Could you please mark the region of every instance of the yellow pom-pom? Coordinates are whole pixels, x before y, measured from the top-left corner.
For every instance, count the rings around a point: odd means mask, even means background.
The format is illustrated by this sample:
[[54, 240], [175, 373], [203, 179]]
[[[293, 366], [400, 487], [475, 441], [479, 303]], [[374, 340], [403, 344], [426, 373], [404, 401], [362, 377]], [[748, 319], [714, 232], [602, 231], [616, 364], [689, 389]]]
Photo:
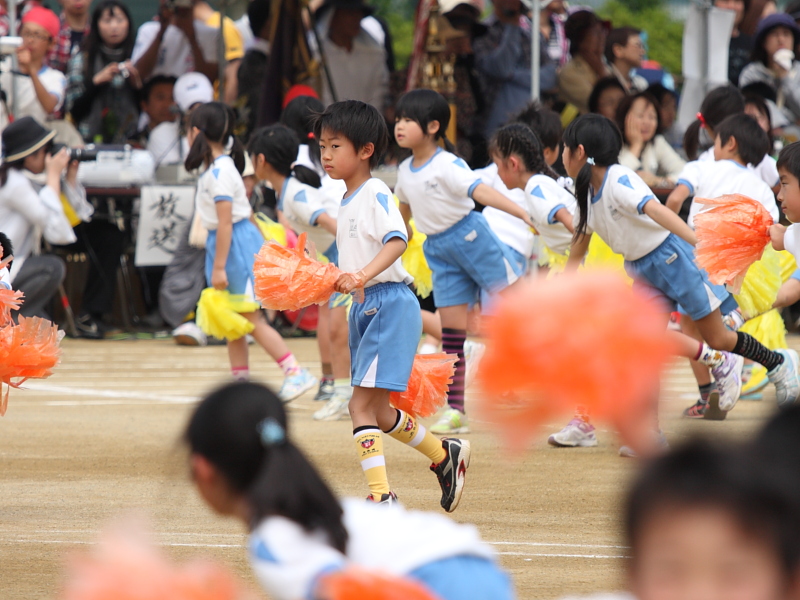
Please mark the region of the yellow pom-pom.
[[242, 295], [233, 295], [226, 290], [217, 290], [213, 288], [206, 288], [202, 293], [197, 306], [197, 325], [208, 335], [231, 341], [238, 339], [253, 331], [255, 325], [239, 313], [255, 312], [260, 308], [258, 304]]
[[412, 218], [410, 223], [413, 234], [412, 238], [408, 243], [406, 250], [402, 256], [402, 265], [413, 278], [416, 289], [416, 293], [422, 298], [428, 297], [433, 289], [432, 278], [432, 272], [428, 264], [423, 251], [423, 244], [427, 236], [417, 230]]

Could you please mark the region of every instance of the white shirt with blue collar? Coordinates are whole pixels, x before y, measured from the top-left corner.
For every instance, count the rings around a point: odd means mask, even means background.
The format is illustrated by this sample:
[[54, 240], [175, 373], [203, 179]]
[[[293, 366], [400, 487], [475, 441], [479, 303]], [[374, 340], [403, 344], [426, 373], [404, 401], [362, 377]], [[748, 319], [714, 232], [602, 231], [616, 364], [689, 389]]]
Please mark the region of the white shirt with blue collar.
[[232, 158], [228, 155], [220, 155], [198, 179], [195, 206], [204, 227], [210, 231], [216, 230], [219, 224], [216, 209], [216, 202], [232, 202], [232, 222], [235, 223], [250, 218], [252, 211], [242, 178], [236, 167]]
[[[344, 272], [358, 272], [368, 265], [377, 255], [388, 241], [396, 237], [407, 242], [407, 234], [404, 220], [387, 185], [377, 178], [371, 178], [365, 182], [356, 190], [342, 200], [337, 218], [337, 234], [336, 239], [339, 255], [339, 268]], [[367, 286], [387, 282], [399, 282], [409, 284], [414, 280], [403, 267], [399, 257], [392, 265], [367, 283]]]
[[277, 207], [291, 224], [293, 229], [299, 233], [307, 233], [309, 238], [315, 245], [318, 252], [324, 253], [335, 241], [334, 235], [318, 225], [318, 219], [323, 213], [336, 220], [340, 202], [334, 200], [325, 194], [322, 190], [303, 183], [290, 176], [285, 179], [279, 195]]

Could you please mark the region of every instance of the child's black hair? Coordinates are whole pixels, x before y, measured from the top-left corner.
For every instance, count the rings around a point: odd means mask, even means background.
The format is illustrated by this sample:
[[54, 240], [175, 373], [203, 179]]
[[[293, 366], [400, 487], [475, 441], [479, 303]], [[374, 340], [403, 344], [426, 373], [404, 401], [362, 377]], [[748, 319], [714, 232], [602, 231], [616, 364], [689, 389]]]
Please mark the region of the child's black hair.
[[254, 164], [256, 155], [263, 155], [265, 160], [282, 176], [287, 177], [294, 175], [297, 180], [318, 189], [321, 185], [321, 179], [315, 171], [303, 165], [294, 165], [300, 143], [295, 132], [284, 125], [277, 124], [256, 130], [251, 136], [248, 145], [248, 151]]
[[321, 168], [320, 150], [313, 128], [315, 115], [320, 114], [324, 111], [324, 106], [320, 100], [311, 96], [299, 96], [288, 103], [282, 112], [280, 122], [294, 131], [297, 135], [300, 143], [308, 146], [311, 159], [314, 164]]
[[602, 95], [607, 89], [616, 88], [626, 94], [625, 89], [616, 77], [612, 76], [608, 76], [597, 81], [593, 88], [588, 100], [589, 113], [598, 113], [599, 109], [599, 102]]
[[763, 96], [743, 89], [743, 93], [745, 101], [745, 108], [749, 105], [755, 107], [758, 112], [766, 118], [768, 126], [767, 135], [769, 139], [770, 149], [770, 154], [774, 146], [774, 137], [772, 131], [772, 120], [770, 110], [766, 100]]
[[[2, 257], [0, 257], [0, 260], [6, 259], [10, 256], [13, 256], [13, 245], [9, 237], [4, 233], [0, 231], [0, 249], [2, 249]], [[12, 261], [7, 264], [7, 268], [11, 269]]]
[[625, 517], [625, 533], [634, 558], [634, 567], [643, 533], [649, 524], [664, 510], [684, 511], [697, 508], [726, 511], [742, 531], [768, 544], [778, 557], [785, 574], [789, 576], [794, 573], [800, 554], [800, 544], [796, 533], [800, 524], [800, 515], [793, 490], [787, 489], [797, 485], [795, 480], [782, 485], [768, 464], [762, 464], [740, 448], [715, 447], [704, 440], [694, 440], [653, 461], [640, 473], [628, 495]]
[[555, 179], [559, 179], [557, 175], [544, 160], [542, 144], [535, 132], [527, 125], [523, 123], [510, 123], [497, 130], [491, 138], [489, 149], [490, 154], [507, 160], [513, 153], [520, 157], [527, 172], [534, 174], [543, 174]]
[[737, 152], [744, 163], [756, 166], [762, 162], [765, 155], [769, 152], [770, 146], [769, 138], [767, 134], [753, 117], [744, 113], [729, 116], [715, 128], [715, 132], [723, 146], [732, 138], [736, 139], [737, 147]]
[[162, 75], [161, 74], [153, 76], [144, 85], [141, 92], [141, 99], [146, 102], [149, 101], [151, 93], [156, 86], [165, 84], [174, 86], [177, 79], [173, 76]]
[[776, 165], [778, 170], [783, 170], [791, 174], [800, 182], [800, 142], [794, 142], [784, 147], [779, 154]]
[[236, 116], [232, 108], [222, 102], [211, 102], [201, 105], [192, 111], [189, 127], [196, 127], [199, 131], [189, 151], [184, 164], [187, 170], [192, 171], [204, 165], [209, 166], [214, 160], [209, 141], [226, 147], [230, 140], [233, 140], [230, 155], [239, 173], [243, 172], [245, 164], [244, 149], [241, 143], [234, 134], [234, 129], [236, 122]]
[[251, 528], [256, 527], [261, 520], [270, 516], [282, 516], [293, 521], [308, 531], [321, 531], [326, 532], [329, 544], [341, 552], [345, 552], [348, 535], [342, 520], [342, 508], [332, 492], [308, 460], [288, 438], [286, 413], [280, 400], [267, 388], [256, 383], [240, 382], [226, 385], [210, 394], [199, 404], [191, 418], [185, 434], [185, 439], [191, 452], [207, 459], [224, 477], [233, 490], [245, 497], [251, 511]]
[[402, 95], [398, 101], [395, 110], [396, 119], [405, 118], [415, 121], [426, 135], [429, 123], [437, 121], [440, 127], [434, 136], [435, 141], [442, 140], [446, 149], [451, 152], [455, 152], [454, 145], [446, 138], [446, 133], [451, 117], [450, 107], [446, 99], [439, 93], [433, 90], [421, 88], [410, 91]]
[[357, 152], [364, 148], [368, 144], [373, 144], [374, 149], [369, 161], [370, 169], [375, 168], [386, 151], [388, 144], [388, 131], [385, 120], [378, 110], [369, 104], [356, 100], [347, 100], [331, 104], [320, 114], [314, 117], [314, 132], [318, 140], [324, 130], [341, 135], [350, 141]]
[[651, 84], [647, 89], [647, 92], [651, 94], [659, 103], [663, 107], [665, 98], [670, 97], [677, 101], [677, 95], [675, 91], [668, 88], [659, 82], [655, 84]]
[[[637, 100], [642, 99], [653, 106], [656, 114], [657, 124], [655, 135], [661, 134], [663, 130], [662, 127], [660, 111], [660, 104], [653, 95], [646, 91], [624, 96], [617, 107], [616, 116], [616, 123], [619, 129], [622, 134], [624, 143], [630, 143], [626, 136], [625, 125], [627, 117], [634, 104]], [[652, 143], [652, 140], [647, 141]]]
[[729, 85], [724, 85], [713, 90], [707, 94], [701, 105], [699, 113], [702, 117], [702, 122], [699, 117], [691, 123], [684, 134], [683, 143], [685, 152], [690, 160], [696, 160], [698, 155], [700, 130], [703, 125], [713, 129], [726, 118], [731, 115], [744, 112], [744, 97], [737, 87]]
[[536, 134], [544, 148], [553, 149], [558, 149], [560, 144], [563, 133], [563, 128], [559, 114], [534, 102], [531, 102], [517, 114], [512, 117], [509, 123], [523, 123], [532, 129]]
[[[591, 159], [596, 166], [605, 167], [617, 164], [619, 154], [622, 148], [622, 136], [619, 129], [614, 122], [601, 115], [587, 114], [579, 117], [572, 121], [564, 133], [563, 141], [565, 145], [572, 152], [582, 145], [586, 153], [587, 159]], [[591, 163], [587, 160], [576, 178], [576, 197], [579, 210], [579, 216], [574, 235], [576, 240], [586, 232], [588, 225], [588, 210], [591, 175]]]

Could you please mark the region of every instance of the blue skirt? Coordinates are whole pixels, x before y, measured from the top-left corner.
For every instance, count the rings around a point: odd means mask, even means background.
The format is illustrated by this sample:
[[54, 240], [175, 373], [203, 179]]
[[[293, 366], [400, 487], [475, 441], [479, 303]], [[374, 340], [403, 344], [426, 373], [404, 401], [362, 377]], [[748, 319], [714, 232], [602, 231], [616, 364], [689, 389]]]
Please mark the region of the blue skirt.
[[[253, 297], [253, 269], [255, 256], [263, 245], [264, 239], [258, 228], [246, 219], [233, 224], [231, 244], [225, 268], [228, 280], [228, 291], [232, 294], [246, 294]], [[205, 273], [208, 287], [211, 286], [212, 273], [216, 249], [217, 230], [208, 231], [208, 237], [206, 243], [206, 250]]]

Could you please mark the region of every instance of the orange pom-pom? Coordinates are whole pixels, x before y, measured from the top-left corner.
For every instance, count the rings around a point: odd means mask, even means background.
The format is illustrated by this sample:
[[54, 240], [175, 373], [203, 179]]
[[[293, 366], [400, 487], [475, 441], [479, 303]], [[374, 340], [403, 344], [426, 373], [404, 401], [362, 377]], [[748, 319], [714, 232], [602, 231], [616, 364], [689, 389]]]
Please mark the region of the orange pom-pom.
[[[20, 315], [18, 325], [0, 329], [0, 381], [11, 387], [18, 387], [28, 378], [44, 378], [50, 376], [54, 367], [58, 364], [61, 352], [59, 343], [63, 335], [52, 322], [36, 317], [27, 318]], [[0, 400], [0, 416], [5, 414], [7, 406], [8, 390]]]
[[306, 233], [299, 236], [297, 249], [285, 248], [273, 242], [265, 242], [255, 259], [254, 268], [254, 287], [255, 295], [264, 308], [276, 310], [297, 310], [313, 304], [320, 304], [327, 301], [335, 291], [333, 287], [341, 272], [331, 263], [323, 264], [305, 255]]
[[438, 600], [436, 596], [421, 584], [407, 579], [352, 568], [347, 570], [329, 575], [322, 579], [318, 588], [316, 597], [322, 600], [362, 600], [367, 597], [376, 600]]
[[417, 417], [428, 417], [434, 415], [446, 402], [449, 385], [452, 383], [458, 356], [444, 353], [416, 354], [406, 392], [390, 392], [390, 403], [395, 407]]
[[0, 328], [13, 324], [13, 321], [11, 317], [11, 311], [19, 309], [22, 303], [23, 293], [19, 291], [9, 290], [4, 288], [0, 288]]
[[772, 217], [762, 204], [743, 195], [733, 194], [711, 199], [695, 199], [695, 201], [713, 208], [694, 217], [694, 224], [698, 242], [695, 249], [696, 263], [708, 273], [711, 282], [718, 285], [726, 284], [732, 289], [733, 293], [738, 294], [748, 268], [759, 259], [770, 240], [768, 229], [773, 223]]
[[634, 439], [640, 441], [653, 426], [649, 410], [658, 391], [661, 371], [672, 349], [665, 335], [666, 321], [656, 305], [640, 296], [616, 273], [595, 271], [576, 275], [565, 275], [545, 281], [525, 282], [498, 299], [494, 315], [486, 324], [487, 344], [477, 377], [485, 391], [481, 407], [484, 416], [497, 426], [511, 448], [520, 450], [534, 437], [542, 424], [584, 406], [593, 417], [611, 422], [629, 442]]

